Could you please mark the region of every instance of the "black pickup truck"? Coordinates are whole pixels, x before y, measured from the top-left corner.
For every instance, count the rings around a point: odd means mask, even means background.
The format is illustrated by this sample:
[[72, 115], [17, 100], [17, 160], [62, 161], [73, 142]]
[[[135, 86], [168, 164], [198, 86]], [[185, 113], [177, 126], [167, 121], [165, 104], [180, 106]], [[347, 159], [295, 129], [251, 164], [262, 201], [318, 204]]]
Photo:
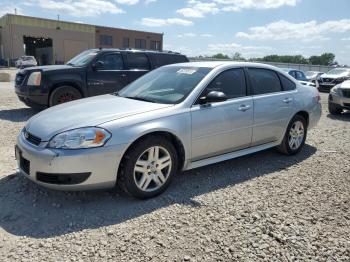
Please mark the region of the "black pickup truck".
[[147, 51], [139, 50], [109, 49], [90, 49], [76, 56], [65, 65], [57, 65], [32, 67], [21, 70], [17, 73], [15, 81], [15, 91], [20, 100], [30, 107], [43, 108], [82, 98], [115, 92], [121, 89], [131, 82], [150, 71], [164, 65], [177, 63], [188, 62], [187, 57], [178, 53], [170, 52]]

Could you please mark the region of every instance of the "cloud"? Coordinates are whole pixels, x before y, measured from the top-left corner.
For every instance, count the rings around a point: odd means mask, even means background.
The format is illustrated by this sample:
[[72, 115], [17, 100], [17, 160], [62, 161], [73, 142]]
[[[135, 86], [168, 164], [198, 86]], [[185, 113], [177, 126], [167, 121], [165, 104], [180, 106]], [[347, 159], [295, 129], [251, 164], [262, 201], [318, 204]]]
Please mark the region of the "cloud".
[[16, 10], [17, 14], [22, 15], [24, 14], [23, 9], [17, 6], [13, 5], [9, 5], [9, 6], [4, 7], [0, 9], [0, 17], [6, 14], [15, 14], [15, 8]]
[[184, 17], [203, 18], [207, 14], [216, 14], [223, 11], [226, 12], [236, 12], [240, 11], [244, 9], [275, 9], [284, 6], [295, 6], [300, 0], [246, 0], [213, 0], [209, 1], [193, 0], [187, 0], [187, 7], [179, 9], [176, 12], [184, 16]]
[[196, 37], [212, 37], [213, 35], [205, 33], [203, 34], [189, 33], [185, 33], [183, 34], [178, 34], [177, 37], [179, 38], [183, 38], [187, 37], [191, 38]]
[[29, 5], [36, 5], [43, 9], [55, 11], [57, 13], [68, 14], [75, 17], [95, 17], [101, 15], [105, 13], [118, 14], [125, 13], [124, 11], [111, 2], [103, 0], [65, 0], [61, 1], [49, 0], [33, 0], [27, 3]]
[[311, 21], [303, 23], [293, 23], [286, 21], [282, 20], [268, 24], [264, 26], [251, 27], [247, 32], [240, 32], [236, 33], [236, 37], [241, 38], [252, 40], [300, 40], [306, 42], [317, 40], [328, 40], [329, 33], [342, 33], [350, 31], [350, 19], [344, 19], [340, 20], [332, 21], [327, 21], [322, 23], [318, 23], [315, 21]]
[[134, 5], [138, 3], [140, 1], [138, 0], [114, 0], [118, 3], [121, 4], [130, 5]]
[[236, 43], [219, 43], [217, 44], [212, 44], [208, 45], [208, 50], [212, 52], [231, 53], [237, 52], [241, 52], [245, 51], [245, 52], [249, 51], [250, 53], [257, 52], [265, 51], [269, 51], [274, 50], [270, 47], [266, 46], [252, 46], [244, 45]]
[[157, 2], [157, 0], [145, 0], [145, 2], [144, 2], [146, 5]]
[[217, 4], [221, 4], [222, 6], [222, 10], [225, 11], [232, 11], [236, 12], [240, 11], [244, 9], [274, 9], [279, 8], [283, 6], [296, 6], [296, 4], [301, 0], [262, 0], [258, 1], [254, 0], [214, 0]]
[[350, 37], [347, 37], [345, 38], [340, 39], [343, 41], [350, 41]]
[[152, 27], [159, 27], [172, 25], [189, 26], [193, 25], [193, 23], [192, 21], [178, 18], [169, 18], [165, 19], [155, 18], [142, 18], [141, 23], [142, 25]]
[[178, 13], [184, 16], [185, 17], [189, 17], [200, 18], [204, 17], [205, 14], [215, 14], [219, 12], [219, 10], [217, 7], [216, 3], [205, 3], [198, 1], [189, 1], [190, 7], [180, 9], [176, 11]]

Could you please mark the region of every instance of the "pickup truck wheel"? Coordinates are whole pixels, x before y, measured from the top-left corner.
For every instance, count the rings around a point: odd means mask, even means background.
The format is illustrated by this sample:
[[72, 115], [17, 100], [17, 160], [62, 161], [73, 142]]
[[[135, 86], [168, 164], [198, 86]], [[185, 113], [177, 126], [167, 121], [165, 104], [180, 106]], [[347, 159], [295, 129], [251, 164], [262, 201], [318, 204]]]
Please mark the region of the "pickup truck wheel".
[[82, 98], [82, 96], [80, 92], [75, 88], [70, 86], [62, 86], [55, 89], [50, 96], [49, 103], [49, 107], [53, 106], [67, 102], [75, 100]]

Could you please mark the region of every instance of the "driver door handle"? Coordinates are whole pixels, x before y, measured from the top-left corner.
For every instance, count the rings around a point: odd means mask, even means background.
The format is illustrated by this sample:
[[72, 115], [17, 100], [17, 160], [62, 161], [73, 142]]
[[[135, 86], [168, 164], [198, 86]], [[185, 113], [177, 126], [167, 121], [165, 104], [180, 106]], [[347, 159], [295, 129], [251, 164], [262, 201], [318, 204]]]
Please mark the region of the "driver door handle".
[[240, 111], [244, 112], [250, 109], [250, 105], [243, 105], [245, 104], [241, 105], [240, 106], [238, 109]]
[[292, 102], [293, 99], [291, 98], [286, 98], [282, 101], [285, 103], [289, 103]]

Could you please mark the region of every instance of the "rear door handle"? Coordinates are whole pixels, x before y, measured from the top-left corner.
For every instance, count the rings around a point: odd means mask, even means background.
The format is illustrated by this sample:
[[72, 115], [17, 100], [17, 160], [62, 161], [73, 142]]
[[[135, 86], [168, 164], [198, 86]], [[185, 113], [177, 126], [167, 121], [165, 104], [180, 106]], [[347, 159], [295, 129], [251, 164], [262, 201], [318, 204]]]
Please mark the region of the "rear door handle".
[[126, 77], [128, 75], [124, 74], [119, 75], [122, 77]]
[[293, 99], [291, 98], [286, 98], [282, 101], [285, 103], [289, 103], [292, 102]]
[[244, 112], [250, 109], [250, 106], [248, 105], [243, 105], [245, 104], [241, 105], [238, 109], [239, 111], [243, 111]]

